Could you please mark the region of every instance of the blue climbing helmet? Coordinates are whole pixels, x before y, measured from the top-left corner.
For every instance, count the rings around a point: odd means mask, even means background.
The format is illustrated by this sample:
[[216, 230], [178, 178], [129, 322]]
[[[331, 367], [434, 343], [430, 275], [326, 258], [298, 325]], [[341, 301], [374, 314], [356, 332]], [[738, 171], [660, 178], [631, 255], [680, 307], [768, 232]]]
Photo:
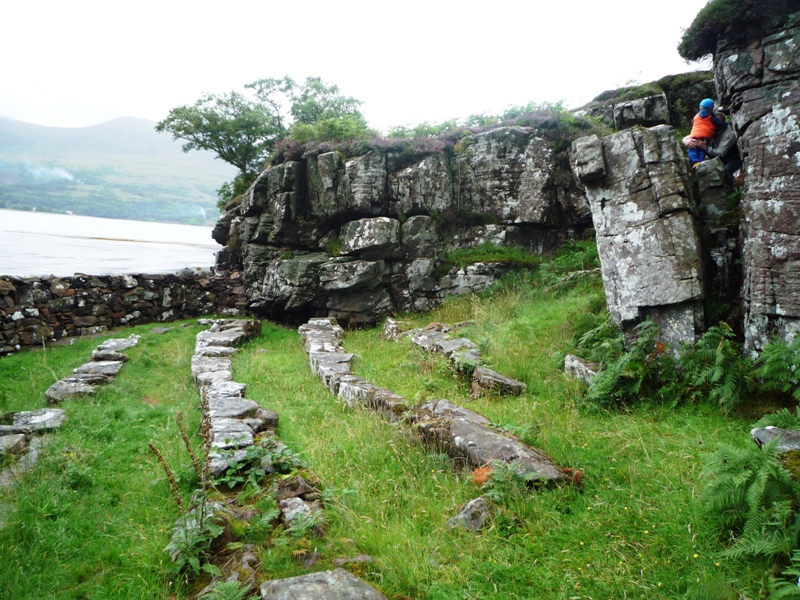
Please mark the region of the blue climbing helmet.
[[712, 99], [708, 98], [706, 98], [700, 102], [700, 108], [703, 109], [709, 109], [713, 108], [715, 103]]

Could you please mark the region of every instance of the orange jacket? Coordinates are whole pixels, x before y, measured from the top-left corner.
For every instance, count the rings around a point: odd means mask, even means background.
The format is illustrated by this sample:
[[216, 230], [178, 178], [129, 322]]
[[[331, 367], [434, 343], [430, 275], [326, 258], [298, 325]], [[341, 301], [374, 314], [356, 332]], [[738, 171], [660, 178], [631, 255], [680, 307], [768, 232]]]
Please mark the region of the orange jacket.
[[716, 128], [712, 120], [712, 116], [702, 118], [698, 113], [693, 120], [693, 126], [690, 135], [693, 138], [701, 138], [712, 139], [715, 134]]

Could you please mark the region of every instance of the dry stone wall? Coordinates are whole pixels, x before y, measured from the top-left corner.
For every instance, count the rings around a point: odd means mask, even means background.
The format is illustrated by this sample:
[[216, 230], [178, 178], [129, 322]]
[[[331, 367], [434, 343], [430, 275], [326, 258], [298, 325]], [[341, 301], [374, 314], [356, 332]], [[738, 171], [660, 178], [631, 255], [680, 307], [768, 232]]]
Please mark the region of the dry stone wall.
[[248, 307], [240, 273], [235, 271], [224, 274], [216, 274], [204, 271], [187, 271], [182, 273], [150, 275], [145, 274], [96, 276], [79, 274], [71, 277], [22, 278], [0, 277], [0, 356], [18, 351], [23, 346], [39, 345], [69, 337], [103, 332], [118, 326], [170, 321], [207, 314], [237, 314]]

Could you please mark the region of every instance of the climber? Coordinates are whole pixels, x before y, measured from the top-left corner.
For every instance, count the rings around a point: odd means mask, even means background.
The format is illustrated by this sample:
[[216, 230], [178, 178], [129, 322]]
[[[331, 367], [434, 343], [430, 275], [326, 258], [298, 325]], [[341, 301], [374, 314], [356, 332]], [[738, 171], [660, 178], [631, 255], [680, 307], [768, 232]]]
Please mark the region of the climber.
[[706, 158], [706, 148], [708, 144], [714, 137], [716, 129], [714, 122], [712, 121], [714, 105], [714, 100], [707, 98], [701, 101], [698, 114], [693, 119], [693, 126], [690, 134], [683, 140], [687, 148], [687, 153], [692, 167]]
[[716, 131], [710, 146], [707, 147], [706, 154], [711, 158], [719, 157], [723, 164], [726, 172], [731, 181], [737, 185], [741, 185], [743, 163], [737, 142], [737, 138], [732, 126], [727, 123], [727, 116], [724, 110], [720, 107], [716, 112], [713, 118], [714, 123], [716, 127]]

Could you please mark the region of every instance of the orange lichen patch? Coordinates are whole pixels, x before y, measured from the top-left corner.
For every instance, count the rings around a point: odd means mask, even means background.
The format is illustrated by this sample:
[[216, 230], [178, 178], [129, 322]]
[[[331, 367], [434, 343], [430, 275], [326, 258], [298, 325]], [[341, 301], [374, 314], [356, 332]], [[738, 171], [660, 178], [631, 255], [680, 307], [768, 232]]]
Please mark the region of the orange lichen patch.
[[488, 480], [491, 476], [492, 472], [492, 468], [489, 464], [484, 466], [478, 467], [472, 472], [472, 482], [477, 486], [483, 486]]

